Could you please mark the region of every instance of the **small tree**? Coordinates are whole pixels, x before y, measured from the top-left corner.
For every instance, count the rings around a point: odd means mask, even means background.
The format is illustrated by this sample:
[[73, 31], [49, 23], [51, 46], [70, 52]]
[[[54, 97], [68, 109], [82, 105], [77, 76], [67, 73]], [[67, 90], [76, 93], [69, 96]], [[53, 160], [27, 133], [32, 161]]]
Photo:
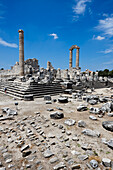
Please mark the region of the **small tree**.
[[109, 76], [112, 77], [113, 77], [113, 71], [112, 69], [109, 73]]
[[4, 70], [4, 68], [1, 68], [1, 70]]

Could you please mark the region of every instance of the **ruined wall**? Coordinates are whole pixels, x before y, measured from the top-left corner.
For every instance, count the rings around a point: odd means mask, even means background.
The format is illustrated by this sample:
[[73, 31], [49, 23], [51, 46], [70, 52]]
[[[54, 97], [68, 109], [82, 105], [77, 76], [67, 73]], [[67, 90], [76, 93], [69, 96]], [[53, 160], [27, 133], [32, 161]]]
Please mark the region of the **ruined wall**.
[[[27, 59], [24, 63], [24, 70], [25, 74], [31, 74], [37, 72], [39, 69], [38, 60], [34, 58], [32, 59]], [[11, 69], [5, 70], [0, 70], [0, 77], [5, 77], [14, 76], [18, 76], [20, 72], [20, 69], [19, 62], [15, 62], [17, 63], [13, 66], [11, 66]]]

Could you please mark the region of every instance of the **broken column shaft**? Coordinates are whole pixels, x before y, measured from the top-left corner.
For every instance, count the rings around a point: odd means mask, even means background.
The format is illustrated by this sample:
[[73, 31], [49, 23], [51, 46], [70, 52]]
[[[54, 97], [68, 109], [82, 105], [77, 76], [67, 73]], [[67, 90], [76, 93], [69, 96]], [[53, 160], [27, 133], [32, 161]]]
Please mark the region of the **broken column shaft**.
[[24, 31], [22, 30], [17, 31], [19, 32], [19, 62], [20, 70], [20, 74], [18, 75], [23, 76], [24, 76]]

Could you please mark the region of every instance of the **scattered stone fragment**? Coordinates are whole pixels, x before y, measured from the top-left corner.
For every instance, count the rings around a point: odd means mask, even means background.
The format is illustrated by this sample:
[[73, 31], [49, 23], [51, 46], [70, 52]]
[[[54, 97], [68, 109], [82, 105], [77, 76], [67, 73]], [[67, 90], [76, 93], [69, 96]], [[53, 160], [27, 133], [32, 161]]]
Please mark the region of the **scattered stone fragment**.
[[28, 146], [30, 145], [26, 145], [21, 148], [21, 152], [22, 152], [30, 147]]
[[92, 147], [88, 145], [90, 144], [84, 144], [80, 146], [82, 147], [81, 148], [84, 150], [92, 150]]
[[65, 144], [66, 147], [70, 148], [71, 146], [70, 147], [70, 142], [68, 140]]
[[74, 155], [80, 155], [81, 153], [74, 150], [73, 150], [70, 152]]
[[1, 116], [0, 121], [10, 120], [14, 120], [14, 119], [11, 115], [10, 117], [8, 116], [4, 116], [6, 117], [2, 117]]
[[56, 157], [54, 157], [50, 159], [50, 163], [52, 164], [58, 162], [58, 158]]
[[7, 152], [5, 153], [3, 153], [4, 160], [5, 159], [9, 159], [13, 156]]
[[62, 133], [65, 133], [65, 129], [62, 129]]
[[33, 152], [29, 151], [23, 151], [22, 154], [23, 157], [25, 157], [31, 154]]
[[104, 121], [103, 123], [102, 121], [102, 126], [107, 130], [113, 132], [113, 121]]
[[72, 119], [67, 119], [67, 121], [66, 119], [64, 123], [69, 126], [71, 126], [75, 125], [76, 121]]
[[64, 137], [64, 141], [68, 141], [70, 139], [68, 137]]
[[63, 111], [63, 109], [59, 107], [56, 107], [56, 109]]
[[71, 166], [71, 169], [73, 170], [82, 168], [81, 167], [81, 165], [79, 164], [75, 164]]
[[41, 165], [40, 165], [37, 170], [44, 170], [44, 167]]
[[71, 135], [71, 131], [66, 131], [67, 136], [68, 135]]
[[77, 107], [77, 111], [86, 111], [87, 109], [87, 107], [82, 104]]
[[8, 163], [12, 162], [12, 159], [8, 159], [7, 158], [6, 163]]
[[24, 95], [24, 101], [33, 101], [34, 100], [34, 96], [31, 94], [27, 95]]
[[107, 100], [105, 97], [104, 97], [99, 97], [99, 102], [103, 103], [108, 101]]
[[82, 131], [83, 134], [88, 136], [95, 137], [100, 137], [100, 133], [92, 130], [90, 129], [86, 129]]
[[79, 155], [78, 158], [82, 161], [86, 160], [87, 158], [88, 160], [88, 155]]
[[93, 105], [97, 104], [98, 101], [96, 100], [89, 100], [89, 104]]
[[99, 118], [103, 118], [103, 115], [98, 115]]
[[47, 138], [55, 138], [55, 135], [51, 133], [50, 132], [47, 136], [49, 137]]
[[13, 164], [9, 164], [8, 167], [9, 169], [15, 166]]
[[79, 120], [78, 123], [78, 127], [84, 127], [82, 128], [86, 127], [86, 123], [82, 120]]
[[106, 167], [111, 167], [111, 160], [107, 158], [103, 158], [102, 161], [103, 165]]
[[38, 166], [41, 162], [42, 161], [36, 161], [36, 163]]
[[113, 169], [113, 160], [111, 160], [111, 169]]
[[7, 114], [7, 116], [13, 116], [18, 115], [17, 111], [11, 109], [7, 107], [5, 108], [4, 109], [3, 107], [2, 112]]
[[1, 161], [0, 163], [0, 167], [3, 166]]
[[[72, 165], [74, 162], [75, 161], [71, 158], [67, 158], [69, 159], [67, 160], [69, 165]], [[66, 159], [65, 158], [65, 160], [66, 160]]]
[[8, 152], [8, 150], [7, 149], [3, 149], [2, 152], [3, 153]]
[[107, 140], [104, 138], [101, 139], [102, 143], [103, 143], [107, 145], [108, 141], [107, 143]]
[[91, 167], [95, 169], [98, 167], [98, 162], [95, 160], [91, 160], [90, 163]]
[[6, 170], [6, 168], [5, 167], [1, 167], [0, 170]]
[[100, 114], [101, 112], [100, 108], [98, 108], [90, 107], [89, 111], [90, 109], [90, 113], [96, 114]]
[[54, 109], [50, 108], [48, 108], [47, 111], [52, 112], [50, 111], [54, 111]]
[[58, 170], [67, 166], [63, 163], [65, 162], [60, 162], [60, 163], [54, 166], [53, 168], [54, 170]]
[[2, 113], [7, 113], [7, 111], [11, 108], [7, 107], [4, 107], [6, 108], [2, 108]]
[[51, 100], [51, 96], [49, 95], [45, 95], [44, 98], [44, 100], [48, 100], [47, 101]]
[[26, 164], [26, 168], [31, 168], [31, 164]]
[[109, 113], [107, 114], [109, 117], [113, 117], [113, 113]]
[[113, 104], [110, 102], [108, 102], [102, 105], [104, 106], [101, 107], [101, 111], [104, 113], [108, 112], [108, 113], [112, 111], [112, 106]]
[[67, 157], [68, 156], [68, 152], [64, 150], [63, 153], [63, 157]]
[[50, 101], [46, 101], [46, 104], [52, 104], [52, 102]]
[[52, 119], [59, 119], [64, 118], [64, 114], [60, 112], [54, 112], [56, 113], [51, 113], [50, 116]]
[[85, 153], [86, 154], [89, 156], [90, 156], [94, 155], [94, 151], [90, 150], [86, 150]]
[[68, 99], [65, 97], [62, 97], [58, 98], [59, 103], [68, 103]]
[[108, 148], [109, 146], [112, 150], [113, 148], [113, 140], [111, 140], [107, 142]]
[[79, 139], [77, 135], [76, 135], [72, 137], [72, 140], [75, 141], [79, 141]]
[[60, 129], [63, 129], [63, 125], [58, 125], [59, 130]]
[[98, 119], [94, 116], [90, 115], [89, 118], [89, 119], [93, 120], [97, 120]]
[[57, 100], [58, 99], [53, 99], [53, 102], [56, 102]]
[[48, 158], [54, 155], [48, 148], [44, 153], [44, 157], [47, 158]]

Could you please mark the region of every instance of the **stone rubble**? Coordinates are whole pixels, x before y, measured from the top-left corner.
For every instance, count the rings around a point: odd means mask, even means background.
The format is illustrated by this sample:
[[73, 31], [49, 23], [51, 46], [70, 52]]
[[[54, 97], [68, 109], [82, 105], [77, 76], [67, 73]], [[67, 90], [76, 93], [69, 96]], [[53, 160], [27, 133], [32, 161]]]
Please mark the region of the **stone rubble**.
[[[61, 103], [57, 100], [54, 104], [51, 96], [51, 100], [41, 100], [39, 99], [32, 101], [30, 113], [26, 109], [27, 102], [23, 105], [18, 102], [20, 106], [20, 111], [18, 108], [18, 114], [12, 116], [6, 114], [9, 109], [15, 111], [14, 106], [10, 107], [1, 107], [1, 115], [3, 115], [0, 119], [2, 119], [0, 122], [0, 138], [1, 142], [0, 149], [0, 169], [65, 169], [99, 169], [112, 168], [112, 157], [111, 157], [113, 148], [112, 129], [112, 122], [111, 117], [107, 113], [112, 113], [112, 109], [111, 104], [104, 105], [104, 101], [99, 102], [100, 96], [93, 95], [90, 100], [88, 96], [88, 100], [87, 104], [85, 99], [81, 105], [81, 101], [77, 101], [77, 99], [68, 98], [68, 103]], [[91, 107], [90, 101], [94, 99], [98, 102], [95, 107], [96, 108]], [[44, 102], [52, 102], [51, 106], [48, 105]], [[103, 105], [108, 109], [102, 110]], [[6, 115], [11, 119], [5, 119]], [[97, 115], [101, 115], [103, 116], [101, 119]], [[39, 101], [42, 104], [39, 107]], [[23, 115], [23, 108], [25, 113]], [[82, 109], [80, 111], [80, 105]], [[103, 114], [102, 112], [105, 112], [104, 116]], [[56, 99], [60, 96], [55, 97]], [[80, 92], [78, 96], [80, 97]], [[77, 111], [77, 106], [79, 108]], [[91, 115], [91, 113], [96, 115]], [[83, 91], [81, 95], [83, 95]], [[97, 125], [99, 126], [97, 129]], [[61, 118], [58, 117], [61, 116]]]

